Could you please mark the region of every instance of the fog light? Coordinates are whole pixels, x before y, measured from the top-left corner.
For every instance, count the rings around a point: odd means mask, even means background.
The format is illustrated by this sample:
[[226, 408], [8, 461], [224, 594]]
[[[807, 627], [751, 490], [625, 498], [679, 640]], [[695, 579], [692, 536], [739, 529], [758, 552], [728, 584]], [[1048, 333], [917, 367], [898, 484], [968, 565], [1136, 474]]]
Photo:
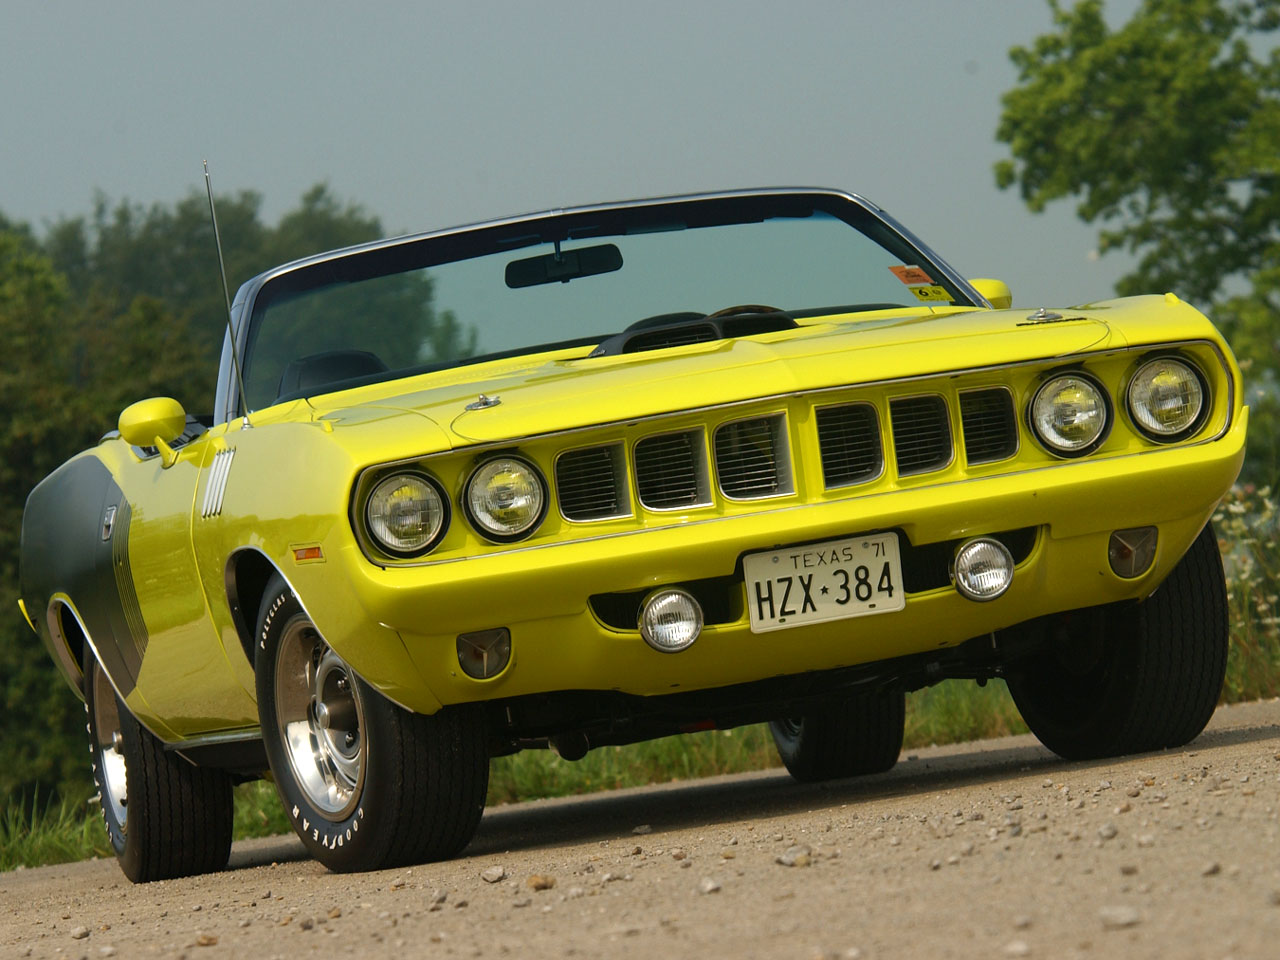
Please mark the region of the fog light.
[[1114, 531], [1110, 538], [1108, 552], [1110, 566], [1117, 576], [1128, 579], [1139, 577], [1149, 570], [1154, 560], [1158, 538], [1158, 529], [1153, 526]]
[[457, 640], [457, 652], [460, 665], [467, 675], [475, 679], [489, 679], [501, 673], [509, 663], [511, 654], [511, 643], [509, 630], [503, 627], [473, 633], [458, 635]]
[[639, 628], [643, 638], [649, 645], [660, 652], [672, 653], [687, 649], [698, 637], [703, 625], [703, 615], [701, 607], [694, 597], [685, 591], [672, 588], [653, 592], [643, 602], [639, 618]]
[[952, 576], [957, 590], [968, 599], [980, 602], [993, 600], [1004, 593], [1012, 581], [1014, 562], [1009, 550], [1000, 541], [989, 538], [975, 538], [964, 543], [957, 549], [953, 562]]

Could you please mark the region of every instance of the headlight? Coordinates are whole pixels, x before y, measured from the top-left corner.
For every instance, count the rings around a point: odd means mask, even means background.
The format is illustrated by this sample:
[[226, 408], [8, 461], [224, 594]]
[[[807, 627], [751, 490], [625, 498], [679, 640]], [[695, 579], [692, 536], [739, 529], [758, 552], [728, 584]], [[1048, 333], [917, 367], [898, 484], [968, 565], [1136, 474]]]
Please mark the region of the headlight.
[[1081, 374], [1068, 374], [1055, 377], [1040, 387], [1032, 401], [1030, 421], [1037, 437], [1051, 452], [1064, 456], [1078, 456], [1089, 452], [1103, 441], [1109, 424], [1108, 405], [1103, 391], [1093, 380]]
[[404, 556], [420, 555], [433, 547], [443, 534], [448, 518], [446, 502], [434, 483], [419, 474], [397, 474], [380, 481], [369, 495], [365, 512], [367, 529], [378, 545], [392, 554]]
[[1159, 441], [1176, 440], [1192, 431], [1198, 424], [1205, 407], [1205, 388], [1196, 371], [1186, 363], [1170, 357], [1162, 357], [1148, 362], [1139, 369], [1130, 382], [1127, 393], [1130, 416], [1141, 431], [1152, 439]]
[[469, 518], [479, 533], [489, 539], [499, 542], [518, 540], [530, 534], [541, 521], [546, 512], [547, 496], [541, 476], [531, 464], [515, 457], [501, 457], [486, 462], [474, 471], [466, 486], [464, 496]]

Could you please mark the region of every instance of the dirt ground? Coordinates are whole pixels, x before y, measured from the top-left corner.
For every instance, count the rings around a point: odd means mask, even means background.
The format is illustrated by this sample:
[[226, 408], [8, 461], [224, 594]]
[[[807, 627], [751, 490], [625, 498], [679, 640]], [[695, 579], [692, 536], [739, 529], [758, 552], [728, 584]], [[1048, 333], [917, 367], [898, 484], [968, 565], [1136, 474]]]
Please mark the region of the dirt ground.
[[491, 809], [464, 856], [450, 862], [361, 875], [334, 875], [307, 859], [292, 837], [237, 843], [227, 872], [134, 887], [109, 860], [0, 874], [0, 957], [185, 957], [197, 960], [349, 955], [364, 957], [753, 957], [786, 958], [1043, 957], [1275, 958], [1280, 953], [1280, 701], [1220, 708], [1207, 732], [1185, 749], [1112, 761], [1067, 764], [1026, 736], [910, 752], [889, 774], [821, 786], [796, 786], [782, 773], [749, 774]]

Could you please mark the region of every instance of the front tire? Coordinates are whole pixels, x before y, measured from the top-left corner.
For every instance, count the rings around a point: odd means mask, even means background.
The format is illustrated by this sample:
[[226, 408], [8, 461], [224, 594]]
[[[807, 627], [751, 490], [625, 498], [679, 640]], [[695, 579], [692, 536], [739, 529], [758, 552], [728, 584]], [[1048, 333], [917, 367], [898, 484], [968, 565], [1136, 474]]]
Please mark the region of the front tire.
[[1072, 612], [1035, 626], [1048, 633], [1046, 648], [1012, 670], [1008, 678], [1009, 691], [1028, 726], [1047, 748], [1067, 759], [1091, 759], [1183, 746], [1203, 731], [1217, 704], [1224, 678], [1229, 641], [1224, 570], [1212, 525], [1208, 523], [1162, 585], [1142, 603], [1118, 604]]
[[793, 778], [801, 782], [815, 782], [887, 771], [895, 765], [902, 747], [905, 719], [905, 694], [900, 690], [875, 690], [855, 693], [828, 702], [800, 716], [772, 721], [770, 727], [780, 758]]
[[133, 882], [147, 882], [223, 870], [229, 857], [233, 826], [232, 783], [223, 771], [198, 767], [165, 748], [163, 743], [140, 724], [119, 698], [103, 670], [86, 643], [84, 658], [85, 702], [93, 772], [109, 839], [125, 875]]
[[452, 857], [470, 842], [482, 814], [487, 787], [488, 763], [482, 715], [475, 707], [448, 707], [429, 717], [399, 708], [358, 677], [324, 640], [287, 584], [277, 575], [269, 585], [259, 612], [255, 666], [260, 721], [267, 755], [286, 814], [313, 858], [337, 872], [371, 870]]

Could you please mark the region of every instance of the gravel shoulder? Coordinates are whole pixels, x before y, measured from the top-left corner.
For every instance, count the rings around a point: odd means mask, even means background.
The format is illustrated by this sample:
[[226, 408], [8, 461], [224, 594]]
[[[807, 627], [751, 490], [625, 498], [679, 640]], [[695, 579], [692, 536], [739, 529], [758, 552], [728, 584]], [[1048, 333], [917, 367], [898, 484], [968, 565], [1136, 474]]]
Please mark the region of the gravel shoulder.
[[650, 957], [657, 956], [822, 958], [955, 957], [1275, 957], [1280, 932], [1280, 700], [1219, 708], [1207, 732], [1185, 749], [1091, 763], [1064, 763], [1026, 736], [913, 751], [887, 774], [818, 786], [797, 786], [782, 772], [757, 773], [491, 808], [464, 857], [445, 863], [358, 875], [333, 875], [308, 859], [292, 837], [240, 842], [224, 873], [140, 886], [127, 882], [112, 859], [0, 874], [0, 957], [287, 957], [351, 955], [375, 957]]

